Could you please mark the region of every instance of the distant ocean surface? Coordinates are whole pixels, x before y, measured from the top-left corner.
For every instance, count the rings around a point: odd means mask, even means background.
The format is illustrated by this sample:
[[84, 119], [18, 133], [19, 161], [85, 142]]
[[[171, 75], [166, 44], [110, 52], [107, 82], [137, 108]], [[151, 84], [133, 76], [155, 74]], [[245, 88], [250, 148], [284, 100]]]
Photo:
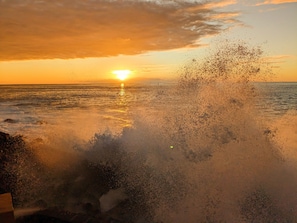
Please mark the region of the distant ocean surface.
[[116, 131], [121, 131], [123, 127], [131, 125], [132, 121], [131, 112], [138, 108], [145, 108], [149, 101], [155, 100], [157, 96], [158, 90], [167, 86], [150, 85], [146, 86], [140, 85], [126, 85], [118, 83], [115, 84], [77, 85], [4, 85], [0, 86], [0, 130], [12, 134], [21, 134], [27, 136], [34, 134], [40, 135], [44, 129], [48, 129], [52, 126], [61, 128], [72, 129], [79, 125], [87, 131], [93, 130], [94, 131], [108, 129]]
[[[115, 131], [121, 131], [123, 127], [130, 126], [133, 122], [133, 117], [138, 109], [143, 109], [148, 112], [152, 112], [157, 109], [162, 104], [169, 107], [172, 96], [165, 93], [170, 89], [174, 88], [174, 84], [169, 84], [165, 82], [160, 83], [147, 85], [132, 85], [126, 84], [126, 86], [118, 84], [76, 85], [0, 85], [0, 130], [12, 134], [20, 134], [25, 135], [35, 134], [39, 135], [44, 129], [48, 129], [52, 126], [58, 126], [62, 128], [67, 126], [71, 129], [77, 125], [81, 125], [87, 131], [88, 127], [94, 131], [103, 130], [108, 128]], [[297, 112], [297, 83], [269, 83], [258, 83], [254, 84], [257, 91], [256, 99], [259, 112], [264, 116], [269, 118], [282, 116], [288, 112]], [[158, 101], [161, 96], [162, 100]]]

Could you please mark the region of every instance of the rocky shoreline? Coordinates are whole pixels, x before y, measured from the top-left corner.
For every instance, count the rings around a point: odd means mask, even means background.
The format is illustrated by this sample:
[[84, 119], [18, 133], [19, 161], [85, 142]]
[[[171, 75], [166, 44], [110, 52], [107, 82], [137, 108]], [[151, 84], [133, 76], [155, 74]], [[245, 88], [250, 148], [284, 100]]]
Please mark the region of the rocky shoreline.
[[[53, 179], [51, 171], [40, 162], [21, 136], [12, 136], [4, 132], [0, 132], [0, 193], [12, 193], [13, 201], [15, 212], [16, 223], [52, 222], [61, 223], [77, 223], [81, 222], [86, 223], [99, 222], [135, 222], [128, 210], [133, 209], [130, 201], [123, 195], [121, 199], [112, 197], [112, 192], [120, 189], [116, 188], [116, 184], [113, 180], [115, 176], [112, 169], [104, 166], [96, 165], [90, 165], [86, 161], [82, 161], [79, 168], [60, 176], [59, 185], [51, 185]], [[101, 210], [101, 206], [105, 206], [105, 210]], [[110, 202], [106, 204], [101, 202]], [[45, 186], [44, 182], [48, 182]], [[105, 199], [101, 198], [105, 195]], [[71, 204], [68, 203], [71, 199]]]

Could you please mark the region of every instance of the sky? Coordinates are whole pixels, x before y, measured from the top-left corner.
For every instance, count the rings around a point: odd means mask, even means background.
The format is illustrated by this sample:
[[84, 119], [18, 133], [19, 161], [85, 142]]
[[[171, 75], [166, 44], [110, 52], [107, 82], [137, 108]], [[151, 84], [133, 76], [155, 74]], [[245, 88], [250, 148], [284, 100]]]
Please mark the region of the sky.
[[101, 81], [115, 78], [114, 70], [128, 69], [132, 71], [130, 78], [143, 79], [141, 78], [167, 79], [176, 78], [179, 69], [192, 59], [201, 60], [217, 43], [226, 39], [244, 41], [254, 46], [260, 46], [265, 52], [265, 58], [274, 68], [274, 75], [271, 81], [297, 81], [297, 0], [211, 0], [207, 1], [179, 0], [53, 0], [0, 0], [0, 84], [45, 84], [68, 83], [96, 83]]

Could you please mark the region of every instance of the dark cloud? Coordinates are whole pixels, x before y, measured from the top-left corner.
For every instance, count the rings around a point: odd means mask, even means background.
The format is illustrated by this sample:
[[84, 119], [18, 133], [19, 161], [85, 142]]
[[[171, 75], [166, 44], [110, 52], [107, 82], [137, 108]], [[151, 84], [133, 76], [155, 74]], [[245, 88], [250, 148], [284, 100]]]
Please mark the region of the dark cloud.
[[110, 1], [104, 0], [3, 0], [0, 3], [0, 60], [12, 60], [35, 59], [100, 57], [113, 56], [121, 54], [129, 55], [152, 51], [157, 51], [196, 46], [199, 39], [205, 36], [213, 35], [221, 32], [230, 16], [224, 17], [222, 13], [217, 13], [210, 4], [182, 1], [125, 1], [116, 0]]

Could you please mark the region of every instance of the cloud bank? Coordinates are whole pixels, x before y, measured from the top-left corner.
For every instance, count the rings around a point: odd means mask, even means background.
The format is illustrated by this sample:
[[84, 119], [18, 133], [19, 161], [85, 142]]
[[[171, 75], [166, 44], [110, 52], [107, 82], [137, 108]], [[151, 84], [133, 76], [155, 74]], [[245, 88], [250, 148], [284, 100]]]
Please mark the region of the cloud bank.
[[225, 28], [230, 25], [230, 15], [238, 16], [237, 12], [228, 13], [215, 11], [216, 6], [218, 7], [235, 3], [235, 1], [227, 0], [213, 3], [199, 3], [191, 1], [163, 1], [99, 0], [1, 0], [0, 5], [0, 60], [4, 61], [13, 60], [46, 59], [59, 58], [63, 59], [93, 57], [101, 57], [138, 54], [150, 51], [158, 51], [189, 47], [197, 47], [200, 38], [220, 33]]

